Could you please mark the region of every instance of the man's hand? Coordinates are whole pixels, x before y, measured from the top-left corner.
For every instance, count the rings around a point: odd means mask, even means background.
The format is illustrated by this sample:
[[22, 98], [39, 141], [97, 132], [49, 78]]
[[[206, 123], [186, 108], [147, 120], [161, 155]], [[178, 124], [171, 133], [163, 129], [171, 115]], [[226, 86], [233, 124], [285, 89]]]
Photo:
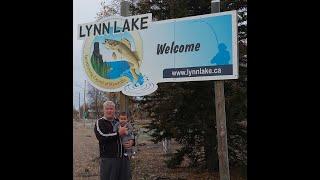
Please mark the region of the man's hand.
[[125, 127], [123, 127], [119, 126], [119, 131], [118, 131], [120, 136], [123, 136], [127, 134], [128, 132], [127, 128]]
[[125, 149], [130, 149], [131, 148], [133, 144], [133, 140], [128, 140], [130, 141], [125, 142], [123, 145]]

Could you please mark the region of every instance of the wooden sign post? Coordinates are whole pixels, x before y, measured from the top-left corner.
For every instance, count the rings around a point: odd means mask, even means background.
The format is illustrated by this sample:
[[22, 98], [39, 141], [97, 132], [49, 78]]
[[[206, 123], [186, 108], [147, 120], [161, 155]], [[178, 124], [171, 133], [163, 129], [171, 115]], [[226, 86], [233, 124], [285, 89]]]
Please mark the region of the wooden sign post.
[[[219, 168], [220, 180], [230, 180], [229, 166], [228, 153], [227, 134], [226, 121], [225, 102], [224, 89], [224, 82], [223, 80], [214, 81], [215, 98], [216, 118], [217, 136], [218, 144], [218, 148]], [[220, 0], [215, 0], [211, 1], [211, 12], [214, 13], [220, 12]]]
[[[128, 96], [124, 95], [122, 92], [118, 92], [120, 93], [120, 112], [124, 112], [128, 113]], [[120, 12], [121, 16], [125, 17], [129, 16], [129, 9], [130, 5], [128, 1], [121, 0], [120, 5], [121, 7]]]

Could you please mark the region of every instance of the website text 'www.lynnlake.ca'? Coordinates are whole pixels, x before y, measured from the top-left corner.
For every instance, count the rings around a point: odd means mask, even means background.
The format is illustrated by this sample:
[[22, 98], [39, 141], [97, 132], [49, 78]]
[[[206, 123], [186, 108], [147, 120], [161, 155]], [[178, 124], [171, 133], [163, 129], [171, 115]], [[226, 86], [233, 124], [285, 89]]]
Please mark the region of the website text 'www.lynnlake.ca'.
[[193, 69], [179, 70], [173, 71], [171, 72], [173, 77], [177, 77], [182, 76], [184, 77], [189, 76], [189, 77], [193, 76], [202, 75], [207, 75], [218, 74], [222, 73], [222, 69], [220, 68], [205, 68], [199, 67], [201, 68]]

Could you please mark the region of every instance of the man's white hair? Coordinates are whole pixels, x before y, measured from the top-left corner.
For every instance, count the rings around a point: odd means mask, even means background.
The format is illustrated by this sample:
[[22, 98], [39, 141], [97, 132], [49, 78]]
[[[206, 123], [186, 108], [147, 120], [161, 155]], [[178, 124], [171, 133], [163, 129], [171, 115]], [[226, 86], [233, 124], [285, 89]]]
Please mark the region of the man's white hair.
[[104, 109], [106, 106], [113, 106], [115, 109], [115, 103], [111, 101], [105, 101], [103, 104]]

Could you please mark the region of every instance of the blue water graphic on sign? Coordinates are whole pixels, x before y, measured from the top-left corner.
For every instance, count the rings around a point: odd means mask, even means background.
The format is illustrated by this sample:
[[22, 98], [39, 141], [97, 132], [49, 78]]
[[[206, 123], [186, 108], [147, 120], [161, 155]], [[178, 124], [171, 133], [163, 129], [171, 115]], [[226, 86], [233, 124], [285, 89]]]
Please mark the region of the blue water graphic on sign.
[[139, 85], [143, 84], [144, 80], [143, 81], [143, 77], [140, 72], [140, 74], [138, 74], [138, 78], [139, 79], [135, 80], [130, 70], [130, 66], [128, 62], [124, 60], [120, 60], [120, 61], [107, 62], [103, 62], [107, 65], [106, 66], [110, 67], [110, 70], [106, 73], [106, 77], [109, 79], [117, 79], [124, 76], [129, 78], [131, 82], [138, 83]]
[[[129, 74], [126, 72], [130, 71], [130, 66], [127, 61], [123, 61], [125, 60], [121, 61], [108, 62], [104, 62], [109, 68], [110, 66], [110, 70], [106, 73], [106, 77], [108, 77], [110, 79], [117, 79], [121, 77], [122, 77], [123, 74]], [[131, 73], [130, 74], [132, 77]]]

